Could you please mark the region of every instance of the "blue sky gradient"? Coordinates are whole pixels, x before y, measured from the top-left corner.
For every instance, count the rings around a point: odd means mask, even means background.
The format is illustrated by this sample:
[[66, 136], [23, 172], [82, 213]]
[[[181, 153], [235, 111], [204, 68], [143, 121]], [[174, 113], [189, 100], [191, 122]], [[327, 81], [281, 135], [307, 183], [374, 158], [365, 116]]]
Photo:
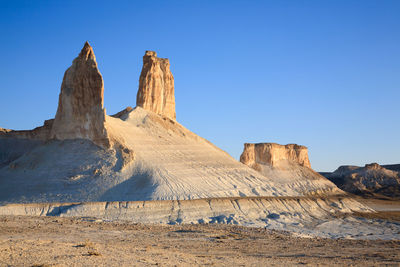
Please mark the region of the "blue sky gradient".
[[0, 1], [0, 106], [0, 128], [29, 129], [41, 125], [45, 119], [53, 118], [57, 108], [58, 96], [64, 72], [78, 54], [86, 39], [92, 44], [105, 84], [105, 105], [108, 114], [113, 114], [128, 106], [134, 106], [144, 50], [155, 50], [160, 57], [169, 57], [175, 82], [177, 120], [186, 127], [230, 153], [233, 157], [238, 158], [245, 142], [259, 142], [296, 143], [308, 146], [312, 167], [319, 171], [331, 171], [344, 164], [361, 165], [372, 162], [383, 164], [400, 163], [400, 1], [354, 1], [350, 0], [316, 1], [112, 1]]

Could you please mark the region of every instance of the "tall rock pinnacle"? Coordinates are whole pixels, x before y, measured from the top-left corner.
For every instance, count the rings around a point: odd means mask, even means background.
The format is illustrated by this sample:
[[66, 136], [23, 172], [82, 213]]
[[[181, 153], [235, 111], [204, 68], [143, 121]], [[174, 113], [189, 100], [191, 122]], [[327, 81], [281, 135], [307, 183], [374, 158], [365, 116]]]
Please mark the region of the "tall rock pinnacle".
[[103, 107], [103, 97], [104, 89], [102, 77], [98, 69], [96, 59], [92, 47], [86, 42], [78, 57], [74, 59], [72, 65], [66, 70], [61, 87], [57, 112], [50, 134], [50, 138], [60, 140], [81, 138], [88, 139], [101, 146], [106, 147], [110, 146], [107, 132], [105, 126], [105, 110]]
[[174, 120], [176, 119], [174, 88], [174, 79], [170, 69], [170, 64], [168, 59], [158, 58], [156, 52], [151, 51], [147, 51], [143, 57], [143, 66], [139, 81], [139, 89], [137, 95], [137, 106], [141, 107]]

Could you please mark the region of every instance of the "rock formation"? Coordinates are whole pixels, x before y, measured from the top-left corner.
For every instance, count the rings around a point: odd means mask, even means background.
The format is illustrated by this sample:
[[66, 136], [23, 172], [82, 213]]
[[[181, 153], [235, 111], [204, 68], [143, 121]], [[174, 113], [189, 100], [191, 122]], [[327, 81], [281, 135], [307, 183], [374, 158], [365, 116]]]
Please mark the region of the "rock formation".
[[383, 167], [389, 170], [400, 172], [400, 164], [391, 164], [387, 165], [380, 165]]
[[244, 150], [239, 160], [246, 165], [254, 169], [266, 177], [272, 177], [275, 182], [282, 184], [290, 188], [302, 191], [306, 195], [323, 195], [323, 196], [339, 194], [345, 193], [335, 186], [335, 184], [313, 170], [312, 171], [308, 155], [308, 151], [307, 147], [295, 144], [281, 145], [274, 143], [264, 143], [252, 144], [246, 143], [244, 146]]
[[[214, 145], [185, 128], [175, 120], [174, 82], [167, 59], [159, 59], [154, 52], [146, 51], [138, 95], [138, 106], [134, 109], [128, 108], [112, 116], [106, 116], [103, 106], [103, 81], [92, 49], [87, 42], [79, 55], [65, 73], [61, 88], [57, 113], [55, 119], [47, 121], [43, 127], [30, 131], [12, 131], [0, 129], [0, 202], [49, 202], [72, 201], [97, 201], [160, 200], [256, 196], [304, 196], [320, 194], [329, 195], [342, 193], [334, 184], [310, 169], [306, 147], [294, 145], [260, 144], [247, 145], [241, 160], [255, 169], [258, 165], [262, 170], [258, 172], [239, 162]], [[51, 142], [45, 142], [50, 139], [59, 139]]]
[[132, 107], [128, 106], [128, 107], [121, 111], [113, 115], [110, 116], [116, 118], [120, 118], [120, 119], [128, 115], [126, 114], [130, 114], [128, 113], [130, 112], [134, 109]]
[[136, 105], [145, 109], [167, 117], [174, 120], [176, 119], [174, 88], [174, 78], [170, 70], [170, 64], [168, 59], [158, 58], [156, 52], [151, 51], [147, 51], [143, 57], [143, 66], [139, 81], [139, 89], [137, 95]]
[[0, 134], [4, 134], [9, 132], [12, 130], [1, 128], [0, 126]]
[[326, 177], [337, 185], [341, 189], [348, 192], [365, 196], [375, 196], [382, 197], [380, 196], [399, 198], [400, 196], [400, 173], [396, 169], [396, 165], [390, 165], [386, 168], [376, 163], [370, 163], [372, 164], [367, 164], [363, 167], [355, 166], [340, 166], [338, 169], [331, 173], [321, 173]]
[[110, 144], [105, 124], [105, 110], [103, 107], [103, 94], [104, 90], [102, 77], [98, 69], [96, 59], [92, 47], [86, 42], [78, 57], [74, 59], [71, 67], [66, 70], [61, 87], [61, 92], [59, 96], [59, 101], [58, 108], [50, 135], [51, 139], [65, 140], [66, 139], [88, 139], [98, 145], [109, 148]]
[[272, 167], [275, 167], [282, 161], [293, 163], [306, 167], [311, 168], [310, 162], [308, 156], [308, 151], [307, 147], [295, 144], [282, 145], [274, 143], [262, 143], [254, 144], [246, 143], [244, 146], [244, 151], [240, 157], [240, 161], [254, 169], [259, 170], [259, 164], [268, 165]]
[[44, 120], [44, 125], [31, 130], [13, 130], [0, 128], [0, 138], [6, 138], [11, 139], [9, 138], [20, 139], [24, 139], [42, 141], [46, 141], [48, 138], [53, 125], [54, 119]]

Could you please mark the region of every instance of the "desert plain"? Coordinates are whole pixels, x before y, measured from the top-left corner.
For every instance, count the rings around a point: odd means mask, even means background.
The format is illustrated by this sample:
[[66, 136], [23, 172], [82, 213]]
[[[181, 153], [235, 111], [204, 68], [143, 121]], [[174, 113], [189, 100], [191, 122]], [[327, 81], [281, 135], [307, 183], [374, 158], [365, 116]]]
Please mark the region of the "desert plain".
[[[366, 240], [299, 237], [289, 232], [272, 230], [256, 227], [249, 227], [221, 224], [167, 225], [104, 221], [92, 218], [35, 217], [27, 216], [0, 216], [0, 266], [156, 266], [280, 266], [285, 265], [294, 266], [298, 265], [319, 266], [398, 266], [400, 262], [400, 240]], [[378, 212], [375, 217], [382, 220], [390, 220], [400, 224], [400, 210], [396, 212]], [[396, 203], [387, 203], [393, 208]], [[384, 205], [381, 200], [378, 205]]]

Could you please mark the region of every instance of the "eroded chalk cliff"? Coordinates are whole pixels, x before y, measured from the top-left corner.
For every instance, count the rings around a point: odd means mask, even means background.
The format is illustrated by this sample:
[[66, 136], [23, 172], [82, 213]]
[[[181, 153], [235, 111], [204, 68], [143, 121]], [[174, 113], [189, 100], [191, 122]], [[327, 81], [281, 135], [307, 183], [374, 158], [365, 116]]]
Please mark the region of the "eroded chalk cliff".
[[258, 144], [245, 143], [244, 147], [244, 151], [240, 157], [240, 161], [254, 169], [259, 170], [259, 164], [270, 165], [268, 166], [277, 167], [283, 161], [293, 163], [306, 167], [311, 168], [310, 162], [308, 156], [308, 151], [307, 147], [295, 144], [282, 145], [274, 143], [256, 143]]
[[74, 59], [71, 67], [66, 70], [61, 87], [57, 112], [49, 137], [51, 139], [63, 140], [68, 139], [87, 139], [103, 147], [110, 147], [110, 142], [105, 125], [106, 117], [106, 113], [103, 107], [103, 94], [104, 92], [103, 79], [98, 69], [96, 59], [92, 47], [86, 42], [78, 57]]
[[336, 194], [341, 192], [336, 186], [310, 169], [306, 147], [294, 145], [281, 146], [276, 144], [249, 145], [243, 156], [243, 161], [260, 172], [237, 161], [208, 141], [196, 135], [178, 123], [175, 118], [174, 82], [167, 59], [157, 58], [155, 52], [147, 51], [143, 59], [144, 63], [140, 79], [137, 107], [133, 109], [129, 107], [113, 116], [107, 116], [103, 107], [103, 80], [98, 68], [92, 48], [87, 42], [81, 52], [64, 75], [56, 118], [46, 122], [44, 126], [32, 131], [19, 132], [0, 129], [0, 202], [44, 202], [157, 200], [258, 196], [306, 196], [312, 194]]
[[156, 52], [151, 51], [147, 51], [143, 57], [143, 66], [139, 80], [139, 89], [137, 95], [137, 106], [164, 116], [174, 120], [176, 119], [174, 88], [174, 78], [170, 70], [170, 64], [168, 59], [162, 58], [158, 58]]
[[254, 144], [246, 143], [244, 146], [244, 150], [240, 158], [241, 162], [268, 177], [272, 177], [275, 182], [282, 184], [290, 188], [294, 188], [303, 192], [307, 195], [317, 195], [338, 194], [342, 194], [343, 192], [337, 188], [334, 184], [327, 179], [311, 169], [307, 147], [295, 144], [282, 145], [274, 143], [262, 143]]

